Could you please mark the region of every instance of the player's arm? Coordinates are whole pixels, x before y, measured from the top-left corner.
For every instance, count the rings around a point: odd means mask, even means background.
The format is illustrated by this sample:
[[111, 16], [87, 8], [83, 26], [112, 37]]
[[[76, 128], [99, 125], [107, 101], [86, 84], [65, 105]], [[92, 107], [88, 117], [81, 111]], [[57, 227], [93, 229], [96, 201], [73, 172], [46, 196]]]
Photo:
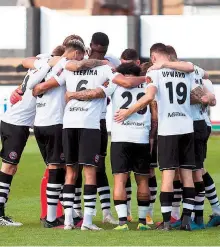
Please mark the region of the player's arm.
[[21, 89], [21, 84], [17, 89], [13, 91], [10, 97], [10, 103], [13, 105], [17, 103], [17, 102], [22, 100], [22, 97], [23, 93]]
[[34, 87], [33, 92], [33, 96], [37, 96], [44, 93], [49, 90], [53, 88], [59, 87], [60, 85], [53, 76], [52, 78], [51, 78], [45, 82], [40, 83]]
[[130, 88], [135, 87], [139, 85], [145, 81], [145, 76], [133, 77], [125, 77], [125, 76], [121, 74], [117, 74], [113, 79], [112, 77], [112, 81], [116, 84], [122, 87], [126, 88]]
[[158, 126], [158, 110], [157, 103], [154, 99], [153, 101], [151, 101], [149, 105], [151, 114], [151, 128], [149, 138], [150, 144], [150, 148], [152, 154], [152, 152], [154, 142], [154, 140], [156, 137]]
[[194, 65], [191, 63], [186, 62], [182, 61], [178, 61], [174, 62], [167, 61], [165, 62], [158, 62], [152, 65], [148, 70], [148, 72], [152, 70], [157, 70], [165, 68], [170, 69], [177, 70], [185, 72], [190, 73], [194, 71]]
[[190, 99], [190, 103], [193, 104], [199, 104], [208, 105], [209, 103], [209, 98], [208, 96], [200, 86], [195, 87], [192, 91], [191, 89]]
[[208, 96], [209, 100], [209, 106], [215, 106], [216, 104], [216, 99], [214, 94], [210, 92], [206, 86], [204, 85], [203, 84], [203, 89], [206, 95]]
[[88, 89], [77, 92], [66, 92], [66, 102], [68, 102], [73, 99], [79, 100], [83, 100], [88, 101], [94, 99], [104, 98], [106, 97], [105, 93], [102, 88], [97, 88], [95, 89]]
[[118, 112], [117, 110], [115, 117], [114, 115], [114, 120], [119, 123], [124, 121], [126, 119], [131, 115], [144, 108], [155, 98], [155, 94], [157, 93], [157, 88], [154, 86], [150, 86], [147, 90], [146, 94], [142, 97], [133, 105], [130, 108], [126, 109], [120, 109]]
[[85, 60], [77, 61], [75, 60], [67, 61], [64, 68], [67, 70], [72, 71], [85, 70], [92, 69], [92, 68], [108, 64], [108, 61], [106, 60], [87, 59], [83, 59]]

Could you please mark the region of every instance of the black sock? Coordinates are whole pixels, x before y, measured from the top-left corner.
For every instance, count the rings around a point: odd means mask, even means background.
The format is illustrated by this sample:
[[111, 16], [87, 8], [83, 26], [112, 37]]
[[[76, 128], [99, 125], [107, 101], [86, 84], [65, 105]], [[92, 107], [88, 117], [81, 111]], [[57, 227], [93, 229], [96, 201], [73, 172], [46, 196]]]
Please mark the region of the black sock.
[[202, 182], [196, 182], [194, 183], [195, 187], [195, 209], [194, 207], [195, 215], [195, 222], [198, 224], [203, 224], [203, 214], [204, 208], [205, 192], [205, 188], [203, 180]]
[[150, 198], [150, 202], [152, 208], [156, 200], [157, 190], [157, 183], [156, 176], [151, 177], [149, 178], [149, 182]]
[[194, 208], [195, 198], [195, 188], [193, 187], [183, 187], [183, 209], [182, 220], [182, 224], [185, 225], [189, 224], [191, 219], [191, 215]]
[[2, 192], [0, 192], [0, 217], [3, 216], [5, 216], [5, 205], [7, 201], [8, 196], [10, 191], [10, 188], [13, 177], [12, 175], [9, 175], [0, 171], [0, 188]]
[[163, 217], [163, 221], [165, 222], [169, 222], [171, 217], [172, 206], [173, 196], [173, 192], [161, 192], [160, 195], [161, 210]]

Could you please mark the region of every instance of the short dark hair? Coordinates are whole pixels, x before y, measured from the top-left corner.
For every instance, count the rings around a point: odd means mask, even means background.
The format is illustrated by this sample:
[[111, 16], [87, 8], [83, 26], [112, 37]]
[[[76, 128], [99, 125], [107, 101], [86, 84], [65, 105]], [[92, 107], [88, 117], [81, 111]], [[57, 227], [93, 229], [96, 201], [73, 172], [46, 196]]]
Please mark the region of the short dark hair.
[[124, 63], [118, 66], [117, 68], [117, 72], [118, 72], [124, 75], [130, 75], [139, 76], [141, 71], [140, 67], [135, 64], [132, 62], [130, 63]]
[[178, 59], [176, 51], [173, 46], [167, 45], [166, 47], [168, 54], [173, 62], [173, 60], [177, 60]]
[[65, 46], [60, 46], [62, 45], [58, 46], [53, 50], [52, 55], [55, 56], [62, 56], [64, 54], [65, 50]]
[[73, 34], [68, 36], [64, 39], [63, 44], [63, 46], [67, 46], [65, 45], [71, 40], [75, 40], [73, 39], [80, 40], [84, 45], [84, 42], [82, 38], [78, 35]]
[[78, 50], [84, 53], [86, 49], [85, 48], [84, 44], [79, 40], [75, 39], [69, 41], [68, 42], [65, 47], [65, 50], [71, 49]]
[[129, 49], [125, 49], [121, 55], [121, 59], [126, 60], [131, 60], [135, 61], [139, 59], [139, 57], [138, 52], [134, 49], [133, 49], [127, 48]]
[[100, 32], [97, 32], [92, 35], [92, 39], [91, 42], [96, 45], [99, 45], [105, 47], [109, 46], [109, 40], [108, 36], [104, 33]]
[[140, 75], [144, 76], [145, 74], [146, 76], [147, 71], [153, 64], [150, 62], [145, 62], [147, 63], [143, 63], [140, 65], [141, 71]]
[[154, 52], [162, 54], [168, 55], [167, 49], [165, 44], [161, 43], [155, 43], [150, 49], [150, 55]]

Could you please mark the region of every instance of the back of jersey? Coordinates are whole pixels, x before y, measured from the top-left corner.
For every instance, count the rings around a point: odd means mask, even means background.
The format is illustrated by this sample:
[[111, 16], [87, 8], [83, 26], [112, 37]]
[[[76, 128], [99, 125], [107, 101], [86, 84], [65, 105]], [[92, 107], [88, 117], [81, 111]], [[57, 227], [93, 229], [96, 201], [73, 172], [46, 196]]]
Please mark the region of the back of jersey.
[[193, 132], [193, 123], [190, 105], [190, 93], [194, 83], [191, 75], [186, 73], [172, 70], [168, 69], [163, 69], [159, 70], [150, 71], [146, 76], [146, 80], [148, 84], [157, 88], [158, 115], [158, 134], [163, 136], [184, 134]]
[[[79, 128], [100, 129], [100, 119], [105, 99], [93, 99], [95, 100], [87, 101], [73, 100], [69, 101], [66, 107], [64, 116], [63, 123], [64, 128]], [[66, 81], [66, 85], [67, 91], [72, 92], [77, 92], [82, 91], [86, 89], [95, 89], [105, 83], [109, 78], [111, 79], [113, 72], [109, 66], [100, 66], [89, 70], [72, 72], [64, 70], [64, 76]]]
[[[126, 120], [122, 123], [116, 123], [113, 118], [112, 125], [112, 131], [111, 129], [112, 142], [120, 142], [143, 143], [149, 143], [149, 133], [151, 126], [151, 116], [149, 106], [133, 114]], [[147, 87], [147, 83], [141, 83], [138, 87], [129, 89], [130, 88], [124, 88], [117, 85], [112, 97], [112, 101], [113, 117], [119, 109], [124, 109], [128, 108], [137, 102], [141, 97], [145, 95], [145, 91]]]

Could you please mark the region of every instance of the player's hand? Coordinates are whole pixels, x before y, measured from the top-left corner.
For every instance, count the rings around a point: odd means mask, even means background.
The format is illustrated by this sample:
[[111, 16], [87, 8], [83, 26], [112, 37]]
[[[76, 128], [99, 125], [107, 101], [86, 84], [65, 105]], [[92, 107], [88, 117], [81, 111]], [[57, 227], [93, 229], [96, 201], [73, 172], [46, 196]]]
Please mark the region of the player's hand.
[[114, 117], [114, 121], [118, 122], [119, 123], [120, 123], [127, 119], [129, 115], [128, 113], [128, 109], [119, 109], [121, 110], [117, 111]]
[[158, 70], [163, 68], [164, 64], [163, 62], [157, 62], [155, 63], [149, 68], [147, 72], [151, 71], [152, 70]]
[[201, 97], [201, 100], [204, 105], [208, 105], [209, 103], [209, 99], [208, 95], [205, 95]]
[[10, 97], [10, 101], [12, 105], [16, 104], [17, 102], [22, 100], [22, 98], [23, 92], [19, 89], [15, 89], [17, 90], [13, 91]]
[[67, 91], [65, 95], [65, 100], [67, 104], [71, 99], [72, 95], [73, 97], [73, 92], [69, 92]]

